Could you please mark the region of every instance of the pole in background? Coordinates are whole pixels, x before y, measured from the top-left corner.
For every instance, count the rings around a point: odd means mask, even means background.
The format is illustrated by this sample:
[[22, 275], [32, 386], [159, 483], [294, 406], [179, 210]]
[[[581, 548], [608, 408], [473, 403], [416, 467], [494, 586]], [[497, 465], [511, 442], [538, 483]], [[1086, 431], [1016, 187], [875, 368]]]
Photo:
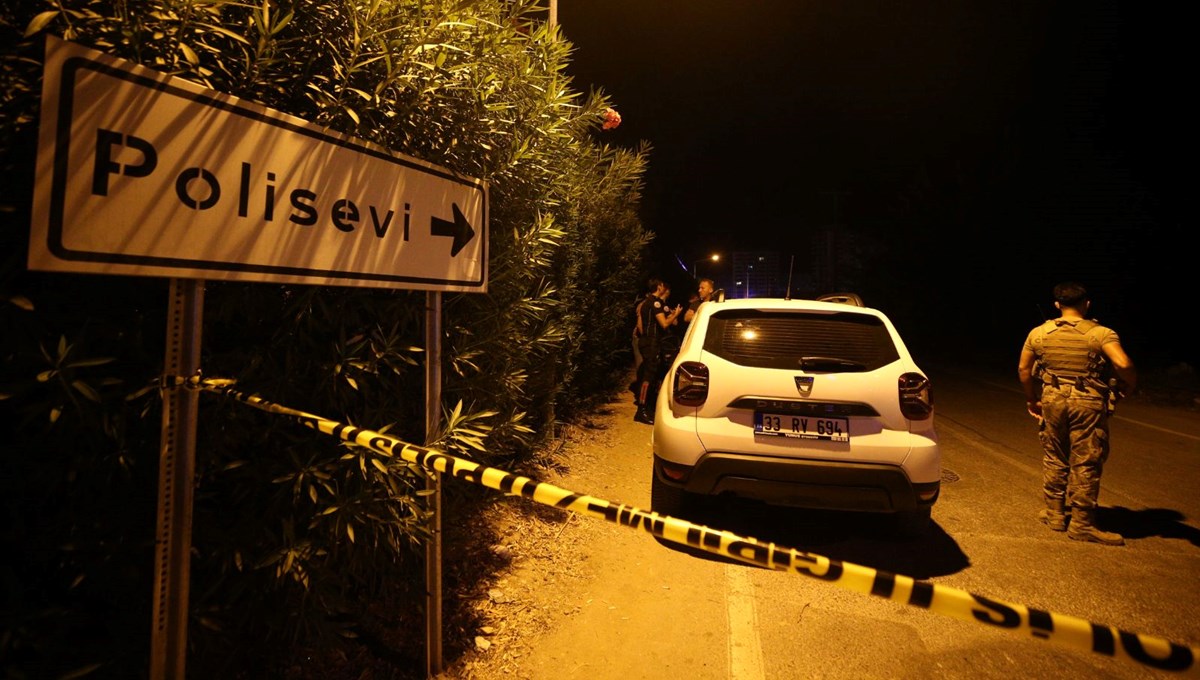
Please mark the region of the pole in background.
[[706, 257], [693, 261], [692, 275], [693, 279], [698, 279], [698, 264], [702, 262], [706, 262], [710, 261], [716, 263], [720, 261], [721, 257], [719, 253], [714, 253]]
[[[159, 470], [158, 506], [155, 545], [155, 563], [151, 643], [150, 676], [152, 680], [183, 680], [186, 667], [187, 629], [196, 431], [198, 407], [198, 392], [169, 384], [162, 389], [163, 402]], [[194, 375], [199, 370], [204, 287], [204, 281], [171, 278], [169, 288], [166, 348], [163, 375], [167, 378]]]

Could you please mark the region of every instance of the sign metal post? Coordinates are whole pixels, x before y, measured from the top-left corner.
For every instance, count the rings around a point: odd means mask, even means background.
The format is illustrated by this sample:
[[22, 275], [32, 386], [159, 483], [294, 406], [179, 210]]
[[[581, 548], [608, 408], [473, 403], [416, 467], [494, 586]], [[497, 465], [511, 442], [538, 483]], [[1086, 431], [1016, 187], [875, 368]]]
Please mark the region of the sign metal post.
[[[163, 385], [162, 390], [162, 414], [159, 479], [155, 548], [154, 594], [153, 600], [150, 671], [150, 678], [183, 678], [185, 674], [188, 596], [194, 477], [195, 447], [199, 392], [181, 386]], [[164, 376], [190, 376], [199, 371], [204, 282], [196, 280], [170, 279]]]
[[[427, 498], [427, 507], [432, 511], [431, 536], [426, 545], [425, 562], [426, 597], [426, 676], [432, 678], [443, 671], [442, 608], [442, 513], [441, 474], [431, 470], [426, 478], [426, 489], [433, 492]], [[440, 292], [427, 292], [426, 296], [425, 331], [426, 359], [425, 387], [426, 391], [426, 444], [430, 444], [436, 436], [441, 419], [441, 330], [442, 298]]]

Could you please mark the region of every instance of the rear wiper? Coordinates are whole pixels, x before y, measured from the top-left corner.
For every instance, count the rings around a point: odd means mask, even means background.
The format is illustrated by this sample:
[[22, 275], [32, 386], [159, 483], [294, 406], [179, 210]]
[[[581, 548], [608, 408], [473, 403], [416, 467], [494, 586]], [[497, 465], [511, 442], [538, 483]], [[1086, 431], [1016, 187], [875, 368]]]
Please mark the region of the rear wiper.
[[855, 371], [866, 371], [866, 365], [862, 363], [837, 357], [819, 356], [804, 356], [799, 359], [799, 363], [801, 370], [809, 371], [832, 370]]

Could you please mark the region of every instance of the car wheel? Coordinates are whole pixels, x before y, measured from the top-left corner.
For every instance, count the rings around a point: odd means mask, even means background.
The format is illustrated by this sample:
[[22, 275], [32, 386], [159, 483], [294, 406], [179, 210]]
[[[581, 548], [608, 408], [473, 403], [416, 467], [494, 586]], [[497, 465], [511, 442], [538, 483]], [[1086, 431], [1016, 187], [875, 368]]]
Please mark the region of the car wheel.
[[895, 514], [894, 520], [897, 533], [905, 537], [914, 538], [920, 538], [926, 534], [931, 520], [931, 507], [925, 507], [912, 510], [900, 511]]
[[651, 510], [661, 515], [667, 515], [685, 520], [684, 514], [689, 506], [687, 492], [680, 488], [673, 486], [661, 481], [656, 473], [652, 473], [651, 500]]

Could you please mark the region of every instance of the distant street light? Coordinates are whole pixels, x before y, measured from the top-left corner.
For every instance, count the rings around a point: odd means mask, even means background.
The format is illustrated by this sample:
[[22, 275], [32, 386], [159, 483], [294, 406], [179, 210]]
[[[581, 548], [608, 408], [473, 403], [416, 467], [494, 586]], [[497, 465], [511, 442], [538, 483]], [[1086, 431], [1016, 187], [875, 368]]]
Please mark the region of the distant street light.
[[693, 278], [697, 278], [698, 264], [705, 261], [719, 262], [720, 258], [720, 254], [715, 253], [711, 255], [711, 256], [694, 261], [693, 266], [692, 274]]

